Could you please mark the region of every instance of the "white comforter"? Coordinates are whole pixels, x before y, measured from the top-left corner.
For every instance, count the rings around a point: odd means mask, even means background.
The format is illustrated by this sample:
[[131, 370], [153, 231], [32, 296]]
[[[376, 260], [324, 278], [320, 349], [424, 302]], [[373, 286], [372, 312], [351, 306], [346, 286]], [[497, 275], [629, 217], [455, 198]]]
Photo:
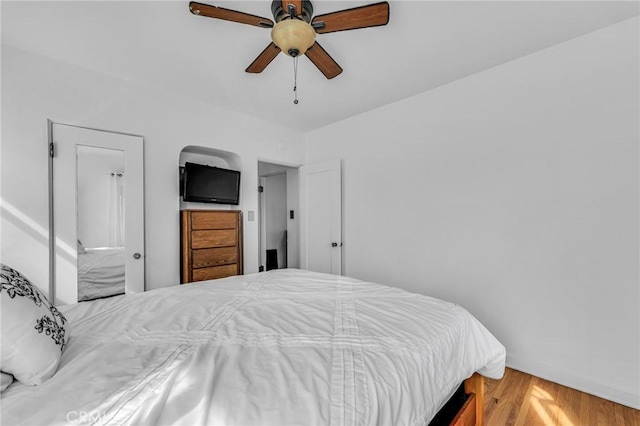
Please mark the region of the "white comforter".
[[493, 379], [503, 375], [506, 349], [467, 311], [456, 305], [398, 289], [348, 278], [294, 270], [281, 270], [180, 286], [73, 305], [64, 310], [71, 328], [71, 338], [56, 375], [42, 385], [32, 388], [16, 382], [2, 394], [2, 424], [51, 425], [72, 424], [283, 425], [426, 424], [461, 381], [476, 371]]

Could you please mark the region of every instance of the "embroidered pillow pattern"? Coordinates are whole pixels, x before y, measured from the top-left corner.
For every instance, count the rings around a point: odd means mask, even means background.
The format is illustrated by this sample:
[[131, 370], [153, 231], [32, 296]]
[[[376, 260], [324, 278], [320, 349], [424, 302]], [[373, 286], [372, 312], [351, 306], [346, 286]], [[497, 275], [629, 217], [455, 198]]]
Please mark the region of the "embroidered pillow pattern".
[[5, 290], [8, 296], [13, 300], [16, 296], [25, 297], [33, 301], [37, 307], [45, 306], [51, 315], [44, 315], [36, 320], [34, 327], [39, 333], [44, 333], [52, 338], [55, 344], [59, 346], [61, 353], [64, 349], [66, 344], [64, 323], [66, 323], [66, 319], [56, 307], [49, 303], [47, 299], [43, 296], [37, 288], [16, 270], [0, 263], [0, 293]]

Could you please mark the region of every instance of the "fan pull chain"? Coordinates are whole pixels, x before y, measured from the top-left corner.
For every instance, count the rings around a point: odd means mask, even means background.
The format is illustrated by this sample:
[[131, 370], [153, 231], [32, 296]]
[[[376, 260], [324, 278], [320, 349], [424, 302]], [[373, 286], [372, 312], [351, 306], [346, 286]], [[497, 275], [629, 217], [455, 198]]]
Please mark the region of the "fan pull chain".
[[293, 87], [294, 95], [294, 99], [293, 103], [297, 105], [298, 104], [297, 91], [297, 76], [298, 62], [298, 58], [297, 56], [293, 58], [294, 60], [294, 89]]

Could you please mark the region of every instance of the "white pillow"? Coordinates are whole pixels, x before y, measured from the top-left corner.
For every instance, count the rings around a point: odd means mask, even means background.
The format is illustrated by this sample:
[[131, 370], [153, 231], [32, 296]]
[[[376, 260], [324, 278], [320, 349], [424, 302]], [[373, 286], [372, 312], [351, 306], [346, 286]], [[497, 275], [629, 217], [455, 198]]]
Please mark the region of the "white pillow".
[[17, 271], [0, 263], [0, 308], [2, 324], [1, 331], [1, 360], [0, 365], [3, 372], [13, 375], [15, 379], [26, 384], [35, 385], [40, 384], [52, 376], [57, 368], [66, 343], [65, 318], [46, 298], [38, 289]]
[[12, 375], [5, 373], [0, 371], [0, 392], [5, 390], [10, 385], [11, 385], [14, 379]]

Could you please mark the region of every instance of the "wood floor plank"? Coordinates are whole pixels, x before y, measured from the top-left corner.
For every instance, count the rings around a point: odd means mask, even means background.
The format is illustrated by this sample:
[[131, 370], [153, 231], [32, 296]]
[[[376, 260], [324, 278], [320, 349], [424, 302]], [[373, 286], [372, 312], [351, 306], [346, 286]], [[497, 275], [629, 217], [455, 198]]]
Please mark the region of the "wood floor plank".
[[612, 402], [602, 399], [597, 399], [595, 403], [597, 407], [597, 421], [596, 419], [598, 425], [609, 426], [615, 425], [615, 420], [613, 416], [613, 412], [614, 408]]
[[[519, 382], [523, 385], [516, 389], [514, 396], [514, 409], [509, 414], [506, 421], [506, 424], [512, 424], [516, 423], [519, 415], [520, 406], [525, 406], [525, 414], [530, 407], [531, 398], [530, 398], [533, 386], [533, 381], [534, 377], [520, 372]], [[525, 405], [521, 405], [521, 401], [525, 401]]]
[[576, 426], [580, 424], [578, 422], [580, 417], [579, 412], [579, 404], [581, 400], [581, 395], [576, 395], [576, 391], [567, 387], [558, 385], [558, 391], [556, 401], [558, 408], [557, 424], [563, 426]]
[[615, 420], [615, 424], [619, 426], [625, 425], [624, 413], [620, 407], [614, 406], [613, 408], [613, 412]]
[[524, 425], [535, 424], [545, 425], [554, 424], [558, 424], [559, 412], [558, 398], [559, 386], [554, 383], [546, 381], [533, 376], [531, 390], [528, 414], [525, 418]]
[[518, 401], [521, 402], [520, 407], [516, 406], [515, 412], [510, 413], [508, 420], [505, 424], [511, 424], [519, 426], [529, 425], [536, 425], [535, 418], [532, 412], [536, 410], [531, 405], [535, 384], [533, 375], [529, 380], [526, 380], [527, 386], [526, 390], [522, 396], [522, 398], [518, 398]]
[[634, 426], [640, 425], [640, 416], [637, 415], [637, 409], [635, 414], [632, 410], [627, 407], [621, 406], [623, 405], [614, 404], [614, 408], [616, 421], [617, 425], [627, 426], [628, 425], [636, 425]]
[[511, 370], [509, 375], [502, 379], [497, 386], [494, 386], [490, 392], [485, 391], [485, 402], [493, 405], [490, 410], [489, 417], [485, 416], [485, 422], [488, 424], [507, 424], [514, 421], [520, 407], [520, 401], [525, 398], [524, 392], [526, 392], [531, 377], [515, 370]]
[[592, 418], [592, 402], [591, 404], [592, 399], [591, 395], [585, 393], [581, 393], [580, 397], [579, 418]]
[[536, 377], [508, 368], [502, 380], [487, 380], [485, 391], [485, 426], [640, 426], [640, 411]]
[[489, 392], [493, 394], [493, 398], [485, 397], [484, 403], [484, 407], [485, 419], [489, 418], [492, 414], [498, 403], [498, 400], [495, 395], [501, 394], [497, 388], [503, 381], [491, 380], [485, 380], [485, 395]]

